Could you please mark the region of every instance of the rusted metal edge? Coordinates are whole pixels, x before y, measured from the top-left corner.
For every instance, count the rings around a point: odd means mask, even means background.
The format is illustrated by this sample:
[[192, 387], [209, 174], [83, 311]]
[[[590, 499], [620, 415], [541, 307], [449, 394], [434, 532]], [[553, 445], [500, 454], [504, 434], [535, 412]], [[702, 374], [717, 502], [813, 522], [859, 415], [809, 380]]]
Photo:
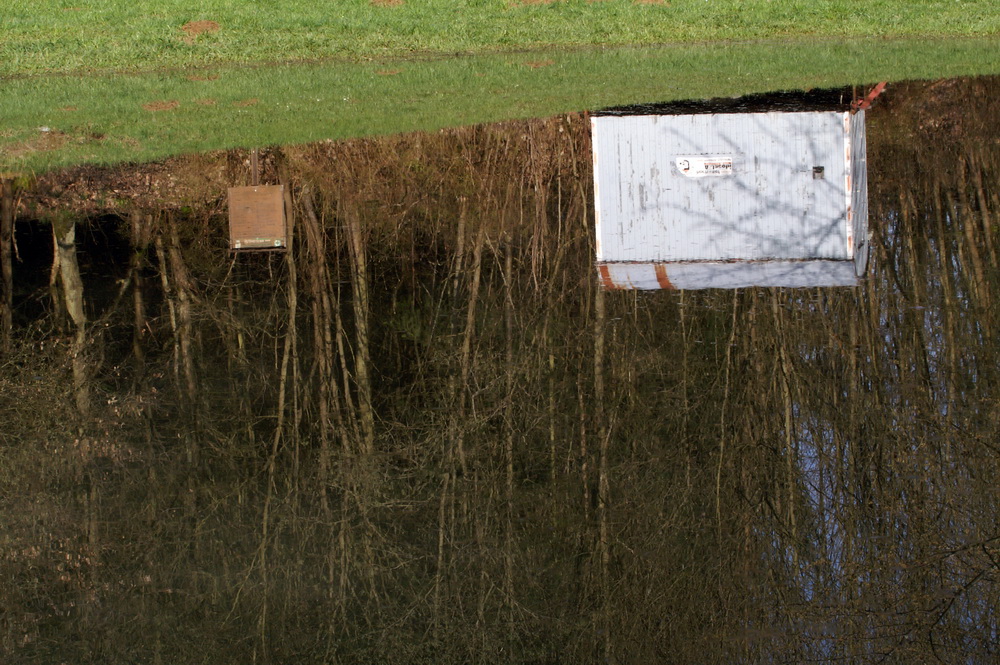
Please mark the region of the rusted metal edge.
[[852, 111], [856, 112], [861, 110], [865, 110], [869, 108], [874, 100], [880, 95], [887, 85], [887, 81], [882, 81], [877, 84], [868, 94], [863, 100], [854, 100], [851, 105]]
[[654, 270], [657, 281], [661, 289], [672, 290], [676, 289], [670, 281], [666, 271], [666, 266], [661, 263], [654, 265]]
[[277, 252], [283, 252], [288, 250], [287, 245], [283, 244], [279, 245], [239, 245], [241, 246], [230, 245], [230, 251], [235, 252], [247, 252], [251, 251], [256, 252], [268, 251]]
[[608, 265], [604, 264], [600, 264], [598, 267], [602, 284], [606, 290], [618, 290], [622, 288], [616, 284], [611, 277]]
[[598, 267], [602, 267], [614, 265], [650, 265], [667, 267], [673, 265], [718, 264], [759, 263], [770, 263], [774, 262], [787, 263], [808, 263], [820, 261], [825, 262], [849, 262], [853, 259], [822, 257], [810, 257], [806, 258], [775, 258], [753, 259], [725, 259], [721, 258], [705, 259], [696, 259], [673, 261], [654, 261], [646, 260], [618, 261], [602, 261], [597, 263]]

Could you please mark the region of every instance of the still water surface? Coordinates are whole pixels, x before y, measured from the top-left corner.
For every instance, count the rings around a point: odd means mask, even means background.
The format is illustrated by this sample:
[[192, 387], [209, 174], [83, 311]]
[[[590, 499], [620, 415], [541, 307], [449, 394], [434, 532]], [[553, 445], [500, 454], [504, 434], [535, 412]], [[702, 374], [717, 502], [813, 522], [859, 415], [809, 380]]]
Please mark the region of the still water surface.
[[[593, 200], [588, 123], [580, 116], [267, 152], [262, 177], [289, 185], [295, 219], [291, 254], [228, 254], [223, 188], [250, 178], [242, 155], [198, 156], [169, 165], [175, 200], [134, 191], [135, 207], [78, 219], [78, 247], [88, 301], [88, 416], [74, 416], [68, 340], [42, 312], [47, 284], [23, 299], [5, 390], [3, 569], [4, 649], [13, 662], [383, 662], [390, 663], [995, 662], [1000, 648], [1000, 461], [998, 457], [997, 230], [1000, 166], [994, 78], [892, 85], [868, 114], [871, 266], [860, 287], [681, 292], [601, 292], [593, 268]], [[93, 188], [132, 187], [122, 169], [94, 177]], [[38, 194], [39, 208], [61, 205]]]

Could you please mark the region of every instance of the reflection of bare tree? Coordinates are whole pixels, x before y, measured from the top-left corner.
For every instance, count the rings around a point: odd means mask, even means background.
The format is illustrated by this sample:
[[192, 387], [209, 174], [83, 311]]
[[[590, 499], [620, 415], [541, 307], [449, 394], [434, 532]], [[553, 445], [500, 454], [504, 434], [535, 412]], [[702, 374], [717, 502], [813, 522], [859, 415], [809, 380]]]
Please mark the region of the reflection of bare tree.
[[[593, 279], [587, 129], [581, 117], [283, 151], [283, 167], [294, 238], [288, 255], [223, 254], [222, 218], [214, 200], [153, 217], [139, 210], [120, 235], [145, 254], [131, 266], [138, 301], [98, 299], [99, 268], [78, 253], [91, 327], [106, 321], [102, 363], [88, 366], [92, 417], [68, 422], [55, 406], [76, 400], [67, 339], [17, 324], [1, 377], [1, 574], [0, 650], [10, 662], [598, 662], [994, 662], [998, 649], [998, 492], [994, 265], [1000, 201], [987, 184], [1000, 177], [995, 143], [911, 142], [905, 112], [872, 131], [874, 273], [858, 289], [602, 294]], [[237, 181], [247, 176], [239, 156], [219, 156], [217, 165]], [[263, 153], [265, 176], [279, 178], [274, 153]], [[73, 217], [77, 231], [98, 225]]]

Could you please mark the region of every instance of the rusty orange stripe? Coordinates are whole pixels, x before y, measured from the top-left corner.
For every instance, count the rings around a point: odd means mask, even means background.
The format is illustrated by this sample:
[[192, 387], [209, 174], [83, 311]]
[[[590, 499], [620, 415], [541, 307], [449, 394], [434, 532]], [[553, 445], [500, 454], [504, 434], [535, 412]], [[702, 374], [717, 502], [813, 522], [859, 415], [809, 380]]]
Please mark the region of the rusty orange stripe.
[[868, 109], [871, 105], [875, 98], [879, 96], [888, 83], [884, 81], [877, 84], [862, 101], [855, 101], [852, 103], [852, 107], [855, 111]]
[[657, 281], [661, 289], [665, 289], [672, 290], [676, 288], [674, 286], [670, 281], [667, 274], [665, 266], [661, 264], [655, 264], [654, 269]]
[[602, 283], [605, 289], [612, 290], [616, 290], [620, 288], [612, 280], [608, 266], [603, 264], [599, 266], [599, 271]]

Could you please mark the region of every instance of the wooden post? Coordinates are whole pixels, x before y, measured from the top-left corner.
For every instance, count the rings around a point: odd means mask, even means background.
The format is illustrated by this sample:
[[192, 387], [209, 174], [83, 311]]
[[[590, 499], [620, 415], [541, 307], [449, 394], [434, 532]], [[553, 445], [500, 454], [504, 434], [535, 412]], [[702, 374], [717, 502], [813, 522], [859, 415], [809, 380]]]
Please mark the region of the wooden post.
[[87, 322], [84, 306], [84, 288], [78, 264], [75, 240], [75, 220], [68, 216], [53, 219], [52, 226], [55, 247], [54, 254], [54, 262], [58, 262], [61, 282], [66, 310], [74, 326], [75, 336], [71, 349], [72, 366], [77, 408], [80, 414], [86, 416], [89, 412], [88, 368], [84, 355]]
[[3, 351], [9, 351], [12, 332], [12, 306], [13, 302], [12, 281], [12, 263], [13, 211], [13, 181], [0, 180], [0, 266], [2, 266], [2, 306], [0, 306], [0, 325]]

